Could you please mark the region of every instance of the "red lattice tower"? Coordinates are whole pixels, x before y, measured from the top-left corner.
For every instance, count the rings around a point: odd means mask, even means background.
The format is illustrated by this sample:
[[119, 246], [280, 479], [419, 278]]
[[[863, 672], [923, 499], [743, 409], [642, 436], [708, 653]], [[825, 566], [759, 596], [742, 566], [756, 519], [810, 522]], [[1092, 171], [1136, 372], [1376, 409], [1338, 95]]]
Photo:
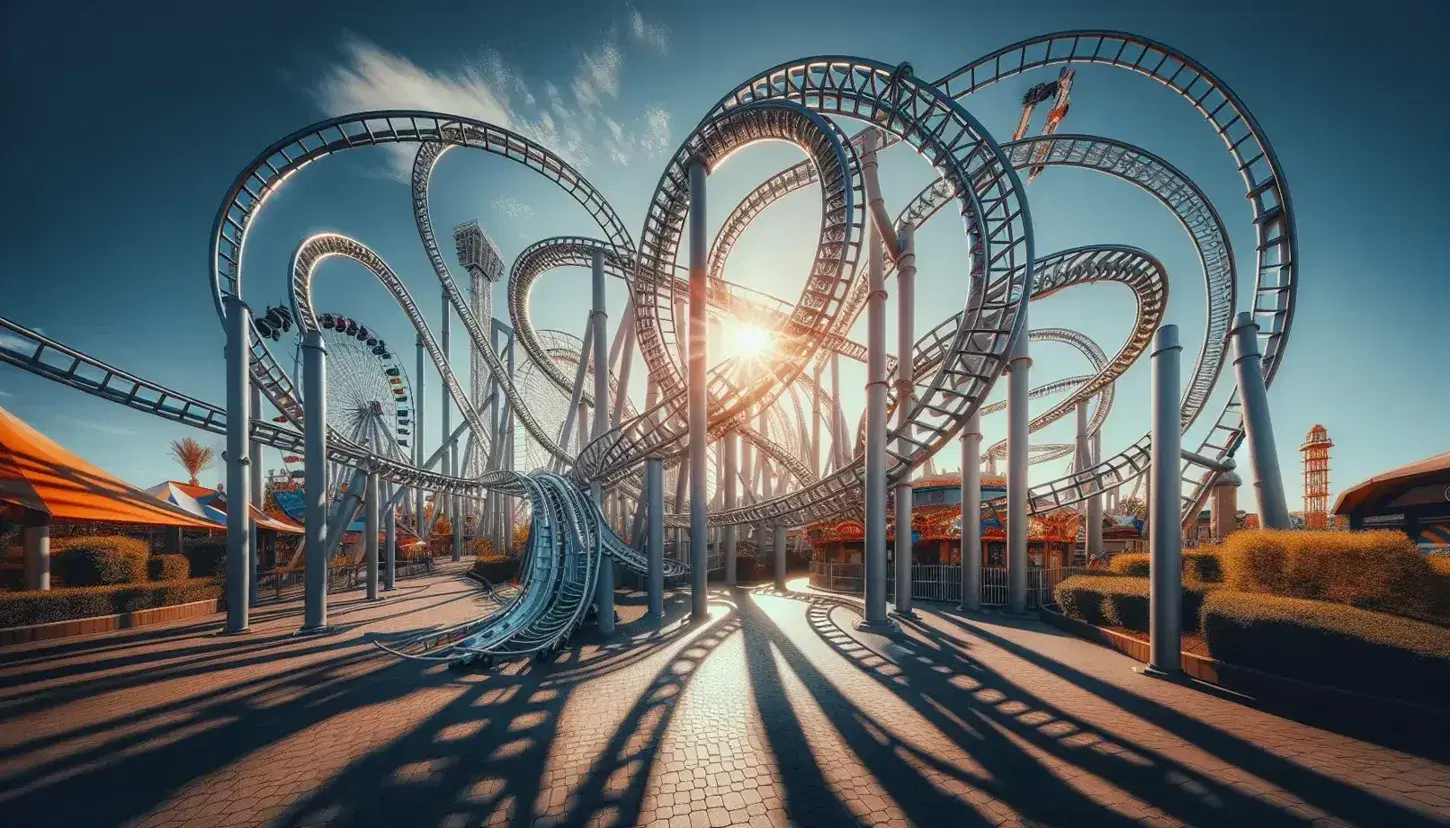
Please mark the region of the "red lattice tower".
[[1325, 529], [1328, 523], [1328, 501], [1330, 490], [1330, 450], [1334, 445], [1323, 425], [1316, 424], [1310, 430], [1300, 448], [1303, 458], [1303, 496], [1305, 529]]

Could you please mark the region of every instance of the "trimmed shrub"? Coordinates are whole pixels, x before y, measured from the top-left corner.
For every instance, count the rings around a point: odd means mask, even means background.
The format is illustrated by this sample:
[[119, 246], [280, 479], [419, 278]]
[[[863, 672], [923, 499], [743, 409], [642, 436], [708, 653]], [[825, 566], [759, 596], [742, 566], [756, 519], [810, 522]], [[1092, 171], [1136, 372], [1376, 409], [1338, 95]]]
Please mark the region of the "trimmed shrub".
[[[1074, 576], [1059, 583], [1054, 590], [1055, 600], [1065, 615], [1098, 626], [1119, 626], [1137, 632], [1148, 633], [1150, 626], [1149, 580], [1145, 578], [1100, 576]], [[1199, 615], [1206, 596], [1214, 587], [1184, 585], [1182, 600], [1182, 624], [1184, 632], [1196, 632], [1199, 628]]]
[[[1182, 579], [1185, 584], [1221, 583], [1223, 578], [1221, 559], [1216, 547], [1182, 551], [1182, 562], [1183, 566]], [[1116, 575], [1130, 577], [1148, 578], [1150, 571], [1150, 553], [1121, 553], [1110, 558], [1108, 570]]]
[[198, 577], [221, 577], [225, 576], [226, 556], [226, 541], [203, 540], [187, 544], [183, 550], [183, 554], [189, 560], [191, 573]]
[[20, 626], [100, 616], [186, 603], [220, 597], [221, 589], [214, 579], [199, 578], [158, 584], [99, 586], [5, 593], [0, 593], [0, 627]]
[[145, 541], [122, 536], [77, 536], [51, 540], [51, 572], [56, 581], [67, 587], [83, 587], [146, 582], [148, 547]]
[[1224, 590], [1210, 596], [1203, 607], [1203, 631], [1211, 657], [1228, 663], [1296, 679], [1377, 695], [1444, 706], [1444, 688], [1450, 685], [1450, 635], [1437, 625], [1328, 602]]
[[1398, 531], [1337, 532], [1257, 530], [1236, 532], [1225, 541], [1223, 558], [1228, 586], [1235, 591], [1264, 593], [1344, 604], [1360, 608], [1418, 617], [1435, 617], [1438, 597], [1434, 569], [1412, 541]]
[[748, 583], [769, 578], [770, 574], [768, 568], [761, 563], [755, 556], [738, 556], [737, 561], [737, 583]]
[[472, 568], [473, 573], [494, 584], [500, 584], [508, 581], [517, 576], [519, 569], [519, 560], [500, 555], [479, 556]]
[[1149, 577], [1150, 571], [1150, 557], [1148, 553], [1120, 553], [1113, 556], [1109, 561], [1108, 569], [1116, 575], [1128, 577], [1143, 578]]
[[185, 580], [190, 578], [190, 563], [184, 555], [176, 554], [164, 554], [153, 556], [148, 559], [148, 574], [151, 581], [170, 581]]

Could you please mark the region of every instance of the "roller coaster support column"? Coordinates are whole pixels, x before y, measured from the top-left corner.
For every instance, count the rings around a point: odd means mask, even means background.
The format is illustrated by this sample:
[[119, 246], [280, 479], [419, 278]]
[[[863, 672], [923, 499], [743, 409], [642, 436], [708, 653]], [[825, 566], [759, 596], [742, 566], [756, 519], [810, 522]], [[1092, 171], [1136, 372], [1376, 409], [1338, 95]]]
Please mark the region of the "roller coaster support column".
[[[1088, 499], [1087, 509], [1086, 552], [1089, 560], [1102, 555], [1103, 549], [1103, 519], [1104, 497], [1100, 490]], [[1101, 431], [1092, 434], [1090, 444], [1090, 462], [1095, 465], [1101, 459]]]
[[708, 171], [703, 162], [696, 160], [688, 167], [690, 204], [688, 217], [690, 246], [689, 272], [688, 383], [688, 445], [690, 465], [690, 547], [692, 620], [701, 622], [707, 619], [708, 532], [706, 366], [707, 352], [707, 286], [706, 262], [708, 251], [706, 216], [706, 182]]
[[663, 464], [659, 458], [651, 458], [646, 461], [646, 492], [648, 499], [648, 611], [652, 618], [663, 618], [664, 483]]
[[[1075, 448], [1073, 469], [1079, 480], [1084, 482], [1083, 472], [1092, 466], [1090, 438], [1088, 434], [1088, 399], [1079, 400], [1075, 408]], [[1083, 501], [1077, 509], [1082, 520], [1082, 540], [1084, 552], [1087, 553], [1089, 524], [1087, 502]]]
[[1152, 353], [1152, 425], [1150, 515], [1150, 670], [1162, 674], [1176, 674], [1181, 668], [1181, 606], [1182, 598], [1181, 519], [1181, 438], [1179, 398], [1181, 388], [1180, 363], [1182, 348], [1179, 342], [1177, 325], [1162, 325], [1156, 330]]
[[[607, 321], [605, 297], [604, 253], [596, 248], [592, 255], [592, 290], [591, 331], [593, 337], [594, 363], [594, 384], [593, 433], [597, 439], [609, 429], [610, 408], [609, 403], [609, 362], [606, 349]], [[600, 564], [597, 586], [598, 623], [601, 634], [610, 636], [614, 631], [614, 572], [610, 556], [606, 553]], [[603, 508], [602, 484], [596, 481], [591, 484], [591, 496], [596, 506]], [[601, 523], [607, 522], [601, 510]]]
[[834, 468], [839, 469], [845, 465], [846, 451], [846, 441], [841, 412], [840, 362], [838, 353], [831, 353], [831, 373], [832, 395], [835, 403], [831, 416], [831, 428], [832, 454], [834, 458]]
[[[761, 478], [760, 489], [761, 495], [764, 500], [770, 500], [774, 495], [770, 461], [764, 451], [759, 451], [756, 458], [757, 470]], [[757, 546], [757, 560], [762, 559], [767, 540], [767, 533], [771, 531], [767, 523], [763, 521], [756, 526]], [[762, 434], [768, 434], [768, 418], [766, 409], [762, 409], [758, 415], [757, 428]]]
[[[723, 460], [722, 465], [724, 472], [724, 508], [728, 511], [737, 508], [738, 454], [740, 440], [738, 432], [730, 431], [723, 436]], [[733, 525], [723, 527], [723, 536], [725, 563], [725, 579], [727, 585], [734, 586], [737, 582], [737, 527]]]
[[[421, 468], [426, 458], [424, 443], [425, 426], [424, 409], [425, 387], [425, 349], [423, 341], [419, 335], [416, 346], [416, 381], [413, 396], [412, 439], [416, 457], [415, 464]], [[423, 554], [427, 554], [426, 544], [425, 493], [421, 485], [415, 489], [415, 527], [418, 538], [425, 543]]]
[[1015, 613], [1025, 613], [1028, 576], [1027, 540], [1028, 528], [1028, 440], [1030, 380], [1031, 361], [1028, 346], [1027, 308], [1023, 305], [1020, 333], [1007, 367], [1009, 374], [1008, 405], [1008, 460], [1007, 479], [1008, 523], [1007, 531], [1008, 593], [1008, 608]]
[[[886, 474], [885, 451], [886, 419], [885, 306], [884, 267], [881, 229], [873, 222], [868, 222], [869, 232], [867, 236], [869, 289], [868, 300], [868, 362], [865, 475], [865, 614], [860, 626], [875, 631], [889, 630], [894, 626], [886, 616]], [[868, 198], [876, 196], [875, 189], [879, 132], [873, 128], [866, 134], [861, 166], [867, 185]]]
[[[227, 615], [226, 632], [230, 634], [245, 633], [249, 626], [249, 590], [248, 557], [252, 554], [250, 500], [250, 464], [248, 440], [252, 416], [250, 391], [249, 348], [250, 309], [235, 295], [226, 298], [227, 344], [225, 354], [227, 374], [227, 438], [226, 453], [227, 501]], [[324, 458], [319, 461], [319, 468], [326, 462]]]
[[380, 514], [379, 481], [377, 472], [369, 472], [366, 479], [365, 490], [365, 537], [364, 542], [366, 570], [366, 600], [377, 600], [379, 581], [379, 546]]
[[1258, 482], [1257, 495], [1261, 525], [1268, 529], [1291, 529], [1285, 493], [1279, 465], [1269, 408], [1258, 340], [1259, 329], [1250, 312], [1240, 312], [1231, 335], [1235, 343], [1235, 367], [1239, 398], [1242, 406], [1245, 432], [1250, 451], [1254, 474]]
[[824, 360], [817, 357], [813, 373], [811, 418], [810, 435], [810, 447], [811, 469], [818, 480], [821, 475], [820, 426], [821, 390], [820, 386], [823, 370], [825, 366]]
[[24, 585], [26, 590], [46, 591], [50, 589], [50, 519], [48, 514], [41, 512], [27, 512], [28, 521], [24, 525], [22, 531], [22, 540], [24, 559]]
[[[916, 272], [914, 245], [914, 226], [907, 222], [898, 230], [900, 249], [898, 260], [898, 403], [897, 407], [898, 451], [903, 457], [912, 453], [910, 412], [914, 383], [913, 367], [914, 337], [914, 284]], [[896, 593], [895, 610], [898, 615], [912, 618], [912, 575], [913, 549], [911, 468], [903, 466], [896, 487]]]
[[[442, 515], [448, 518], [452, 537], [451, 560], [455, 562], [461, 560], [461, 547], [462, 534], [456, 512], [456, 499], [452, 494], [435, 493], [435, 509]], [[451, 365], [450, 334], [452, 310], [446, 290], [442, 297], [441, 350], [445, 363]], [[441, 400], [441, 434], [446, 435], [451, 434], [451, 405], [449, 397], [445, 392]], [[458, 457], [456, 441], [451, 447], [443, 463], [445, 476], [457, 474]]]
[[[251, 505], [260, 511], [264, 509], [264, 479], [263, 444], [254, 440], [249, 443], [251, 498]], [[252, 606], [256, 606], [258, 599], [258, 558], [260, 547], [257, 522], [254, 518], [250, 523], [250, 553], [247, 558], [248, 568], [249, 599]], [[250, 411], [253, 418], [259, 418], [262, 411], [262, 391], [259, 384], [249, 383], [251, 396]]]
[[[304, 435], [305, 555], [304, 631], [325, 631], [327, 624], [326, 593], [329, 563], [326, 545], [327, 505], [326, 380], [326, 350], [321, 331], [308, 331], [303, 334]], [[422, 524], [422, 493], [419, 489], [419, 520]], [[421, 418], [415, 419], [421, 431]], [[415, 399], [421, 399], [421, 388]]]
[[974, 412], [967, 424], [962, 436], [962, 508], [961, 531], [962, 594], [959, 606], [961, 610], [974, 611], [981, 609], [982, 576], [981, 562], [981, 481], [980, 476], [982, 435], [979, 414]]
[[392, 501], [392, 488], [388, 486], [388, 495], [383, 500], [384, 513], [383, 518], [385, 567], [383, 581], [383, 590], [388, 592], [395, 590], [396, 574], [396, 553], [397, 549], [396, 520], [396, 511]]
[[783, 525], [779, 524], [774, 527], [773, 544], [774, 585], [776, 589], [782, 591], [786, 590], [787, 562], [787, 528]]

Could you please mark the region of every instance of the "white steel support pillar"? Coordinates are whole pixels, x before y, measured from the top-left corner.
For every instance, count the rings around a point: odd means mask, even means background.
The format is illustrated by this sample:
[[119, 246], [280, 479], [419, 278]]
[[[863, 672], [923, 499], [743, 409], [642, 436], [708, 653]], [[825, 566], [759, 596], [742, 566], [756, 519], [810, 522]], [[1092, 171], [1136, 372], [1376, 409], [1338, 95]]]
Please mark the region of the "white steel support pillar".
[[1175, 674], [1181, 669], [1182, 535], [1180, 518], [1181, 502], [1181, 436], [1179, 398], [1181, 388], [1180, 363], [1182, 348], [1179, 342], [1177, 325], [1162, 325], [1156, 330], [1152, 353], [1152, 397], [1150, 493], [1150, 669], [1163, 674]]
[[[762, 499], [769, 500], [774, 496], [771, 463], [768, 456], [762, 450], [757, 452], [756, 463], [756, 471], [761, 478], [760, 491]], [[757, 549], [757, 561], [763, 561], [768, 532], [772, 531], [766, 522], [762, 521], [756, 525]], [[762, 409], [758, 415], [757, 422], [757, 429], [761, 434], [768, 435], [768, 418], [766, 410]], [[773, 534], [770, 541], [773, 543]]]
[[[907, 222], [898, 230], [900, 247], [898, 261], [898, 371], [897, 380], [898, 402], [897, 409], [898, 453], [906, 457], [912, 453], [910, 411], [914, 385], [913, 364], [914, 340], [914, 285], [916, 273], [914, 246], [914, 226]], [[896, 486], [896, 533], [896, 591], [895, 610], [898, 615], [913, 617], [912, 602], [912, 578], [913, 548], [911, 467], [902, 467]]]
[[[439, 514], [448, 518], [451, 532], [451, 561], [461, 561], [461, 528], [458, 524], [456, 509], [456, 500], [452, 495], [440, 492], [435, 494], [435, 508]], [[442, 295], [441, 351], [445, 363], [451, 366], [451, 306], [446, 290]], [[442, 461], [444, 475], [452, 476], [457, 473], [458, 454], [456, 440], [450, 446]], [[441, 434], [445, 436], [451, 434], [451, 404], [446, 390], [441, 399]]]
[[1245, 435], [1257, 484], [1258, 508], [1262, 527], [1269, 529], [1287, 529], [1291, 527], [1269, 408], [1258, 340], [1259, 329], [1250, 312], [1239, 312], [1231, 334], [1235, 345], [1235, 367], [1239, 399], [1242, 405]]
[[[723, 460], [721, 464], [724, 474], [724, 507], [727, 511], [734, 510], [737, 506], [738, 458], [740, 438], [738, 432], [730, 431], [723, 436]], [[738, 529], [734, 524], [723, 527], [723, 536], [725, 564], [725, 580], [727, 585], [734, 586], [737, 582], [737, 539]]]
[[688, 397], [688, 421], [690, 473], [690, 548], [692, 620], [702, 622], [708, 618], [707, 571], [708, 566], [707, 413], [706, 361], [707, 357], [707, 265], [708, 247], [706, 216], [706, 183], [708, 171], [702, 161], [696, 160], [689, 165], [689, 254]]
[[[1088, 499], [1087, 510], [1086, 551], [1089, 560], [1103, 556], [1103, 524], [1104, 494], [1099, 491]], [[1094, 433], [1091, 438], [1090, 461], [1094, 466], [1101, 461], [1101, 431]]]
[[249, 626], [249, 583], [248, 560], [252, 553], [252, 518], [250, 512], [250, 482], [249, 433], [252, 419], [249, 369], [250, 357], [249, 346], [250, 310], [236, 295], [226, 297], [227, 344], [225, 352], [227, 404], [226, 465], [227, 498], [227, 551], [226, 562], [227, 634], [245, 633]]
[[379, 557], [380, 505], [379, 479], [376, 471], [371, 471], [367, 474], [364, 501], [364, 523], [365, 537], [364, 541], [366, 574], [366, 600], [377, 600], [379, 583]]
[[980, 509], [981, 499], [981, 447], [982, 437], [979, 413], [973, 412], [962, 435], [962, 504], [961, 537], [962, 594], [959, 606], [962, 610], [975, 611], [981, 609], [982, 577], [982, 558]]
[[[821, 474], [820, 417], [821, 419], [821, 384], [825, 361], [818, 357], [815, 363], [813, 375], [811, 404], [810, 447], [811, 469], [818, 480]], [[748, 480], [748, 469], [746, 473]]]
[[[886, 609], [886, 502], [887, 488], [885, 451], [887, 387], [885, 341], [886, 290], [884, 284], [884, 267], [881, 231], [869, 220], [866, 240], [868, 247], [868, 358], [865, 477], [865, 560], [864, 573], [865, 611], [861, 626], [879, 631], [892, 629]], [[879, 132], [873, 128], [867, 132], [860, 166], [869, 185], [875, 178]]]
[[1024, 304], [1020, 334], [1007, 367], [1009, 382], [1007, 407], [1008, 415], [1008, 459], [1007, 482], [1008, 518], [1007, 536], [1008, 602], [1010, 612], [1025, 613], [1028, 582], [1028, 518], [1027, 501], [1028, 485], [1030, 364], [1028, 342], [1027, 310]]
[[646, 492], [648, 500], [648, 543], [647, 547], [648, 561], [648, 611], [652, 618], [663, 618], [664, 477], [662, 460], [652, 457], [646, 461]]
[[327, 625], [327, 609], [328, 551], [326, 545], [327, 507], [326, 372], [326, 347], [320, 331], [306, 331], [303, 336], [304, 468], [305, 521], [304, 631], [324, 631]]
[[383, 582], [384, 591], [394, 591], [396, 583], [397, 550], [396, 511], [392, 495], [393, 490], [391, 484], [387, 489], [387, 493], [383, 501], [385, 511], [383, 516], [384, 536], [384, 548], [385, 566]]
[[[249, 444], [248, 454], [250, 461], [251, 505], [258, 511], [264, 510], [264, 444], [253, 439]], [[254, 518], [250, 523], [250, 550], [247, 558], [248, 570], [249, 601], [252, 606], [256, 606], [258, 599], [258, 574], [259, 558], [261, 547], [257, 522]], [[250, 390], [250, 412], [253, 419], [260, 419], [262, 408], [262, 389], [256, 382], [249, 382]]]
[[774, 528], [773, 543], [774, 586], [778, 591], [786, 591], [787, 561], [787, 528], [782, 524], [778, 524]]
[[29, 512], [22, 530], [23, 562], [24, 585], [26, 590], [46, 591], [50, 589], [50, 519], [48, 514], [40, 512]]
[[[593, 433], [597, 439], [609, 429], [610, 408], [609, 403], [609, 362], [606, 349], [607, 327], [607, 316], [605, 300], [605, 276], [603, 251], [597, 249], [592, 252], [591, 268], [592, 286], [591, 330], [593, 337], [594, 365], [594, 384]], [[611, 556], [606, 552], [600, 562], [596, 596], [598, 626], [602, 635], [611, 635], [614, 631], [614, 574]], [[592, 501], [602, 510], [604, 504], [601, 482], [593, 481], [590, 487]], [[605, 522], [601, 511], [601, 523]], [[598, 530], [602, 531], [607, 527], [601, 526]]]
[[831, 374], [832, 395], [835, 404], [834, 409], [831, 413], [831, 428], [832, 454], [835, 459], [835, 468], [840, 469], [845, 465], [848, 455], [845, 432], [841, 418], [842, 404], [840, 377], [840, 358], [838, 353], [832, 353], [830, 366]]
[[[420, 335], [416, 341], [416, 369], [413, 395], [412, 439], [415, 452], [415, 463], [419, 468], [423, 467], [427, 457], [424, 442], [425, 426], [426, 420], [424, 416], [425, 378], [425, 347]], [[425, 495], [424, 490], [420, 484], [415, 490], [415, 526], [418, 538], [424, 542], [423, 553], [427, 554], [426, 542]]]

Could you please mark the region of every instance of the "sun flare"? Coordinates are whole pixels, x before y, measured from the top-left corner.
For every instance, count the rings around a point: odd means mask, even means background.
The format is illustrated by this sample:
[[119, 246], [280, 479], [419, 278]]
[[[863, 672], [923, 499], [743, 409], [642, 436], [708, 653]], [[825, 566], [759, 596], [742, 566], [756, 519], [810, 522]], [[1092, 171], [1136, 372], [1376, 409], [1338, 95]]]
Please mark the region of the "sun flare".
[[751, 357], [760, 356], [770, 351], [773, 345], [774, 336], [772, 331], [755, 325], [745, 324], [735, 328], [735, 350], [740, 356]]

